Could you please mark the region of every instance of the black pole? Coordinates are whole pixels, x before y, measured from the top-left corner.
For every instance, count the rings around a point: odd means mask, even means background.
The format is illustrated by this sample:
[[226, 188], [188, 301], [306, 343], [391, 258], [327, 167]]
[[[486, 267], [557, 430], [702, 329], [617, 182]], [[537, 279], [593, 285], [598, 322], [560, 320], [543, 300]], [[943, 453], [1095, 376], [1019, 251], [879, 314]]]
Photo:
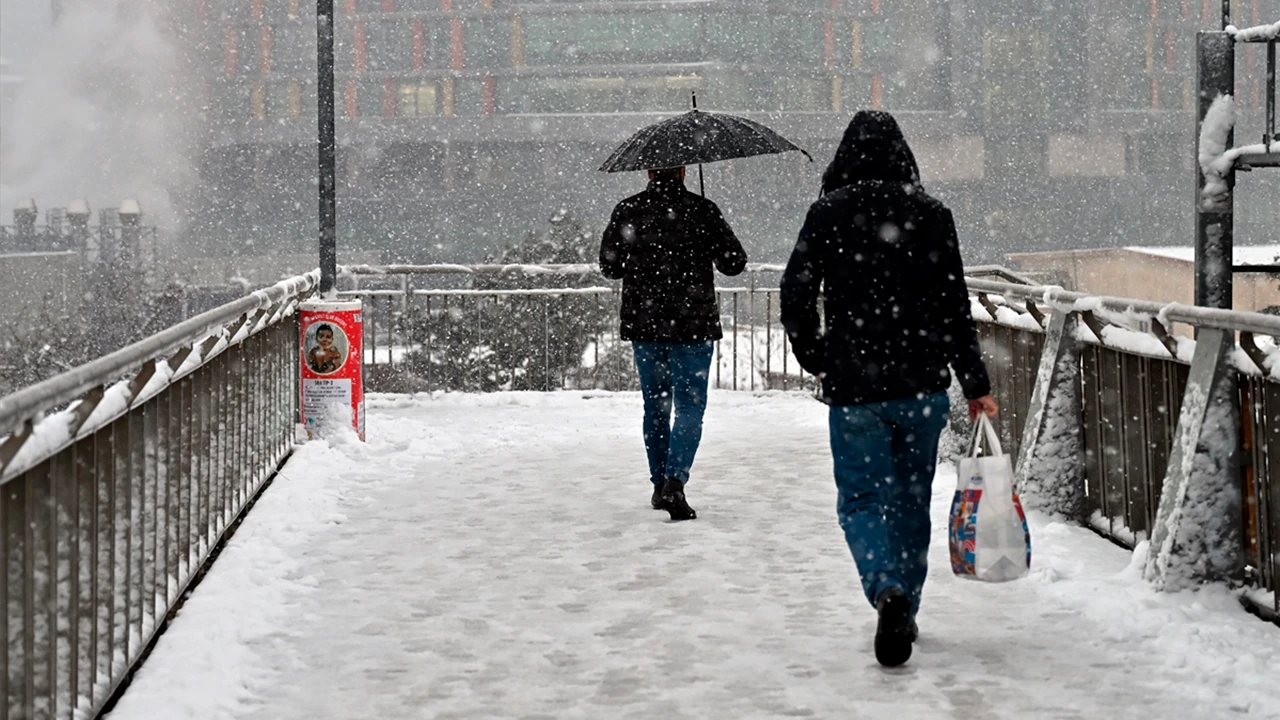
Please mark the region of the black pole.
[[336, 275], [336, 213], [335, 190], [336, 175], [335, 144], [333, 0], [317, 0], [317, 55], [319, 210], [319, 228], [320, 294], [327, 296], [333, 293]]
[[[705, 187], [703, 175], [703, 168], [700, 162], [698, 166], [699, 174], [699, 179], [700, 193], [702, 197], [705, 197]], [[692, 90], [691, 94], [692, 109], [697, 110], [696, 90]]]
[[[1228, 193], [1224, 201], [1207, 204], [1201, 194], [1206, 182], [1198, 162], [1196, 168], [1195, 209], [1196, 225], [1195, 248], [1195, 304], [1201, 306], [1223, 309], [1232, 308], [1233, 270], [1233, 204], [1231, 193], [1234, 183], [1234, 171], [1229, 171], [1226, 180]], [[1209, 108], [1220, 95], [1232, 95], [1234, 91], [1235, 39], [1224, 31], [1197, 32], [1197, 78], [1198, 100], [1196, 134], [1196, 158], [1200, 152], [1200, 131]], [[1234, 133], [1229, 133], [1224, 147], [1231, 148], [1234, 142]]]
[[1276, 89], [1277, 40], [1273, 40], [1267, 43], [1267, 58], [1266, 81], [1267, 85], [1266, 106], [1266, 116], [1264, 132], [1264, 150], [1269, 151], [1271, 142], [1280, 142], [1280, 135], [1277, 135], [1276, 116]]

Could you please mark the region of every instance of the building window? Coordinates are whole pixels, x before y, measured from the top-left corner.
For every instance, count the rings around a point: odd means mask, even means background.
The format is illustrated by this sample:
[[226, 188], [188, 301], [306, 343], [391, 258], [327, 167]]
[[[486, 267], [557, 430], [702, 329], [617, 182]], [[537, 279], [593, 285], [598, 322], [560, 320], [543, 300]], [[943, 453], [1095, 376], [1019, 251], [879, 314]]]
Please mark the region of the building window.
[[306, 71], [314, 68], [316, 59], [315, 48], [316, 42], [314, 25], [309, 25], [300, 21], [296, 22], [291, 21], [273, 27], [272, 58], [273, 65], [276, 72], [289, 73]]
[[384, 102], [384, 90], [383, 81], [376, 79], [361, 79], [357, 84], [357, 112], [360, 117], [382, 117], [385, 111]]
[[523, 17], [524, 61], [530, 65], [608, 64], [690, 62], [701, 59], [702, 15], [685, 12], [613, 12], [607, 13], [554, 14], [530, 13]]
[[513, 77], [499, 78], [496, 83], [497, 111], [508, 114], [601, 113], [626, 112], [643, 112], [657, 110], [683, 110], [689, 107], [691, 91], [700, 88], [704, 81], [700, 76], [668, 76], [664, 77], [543, 77], [525, 78]]
[[426, 84], [410, 81], [406, 81], [399, 84], [398, 101], [396, 115], [402, 117], [417, 117], [437, 115], [439, 111], [437, 103], [438, 91], [435, 83]]
[[366, 24], [366, 39], [367, 69], [374, 72], [383, 71], [403, 71], [413, 68], [413, 47], [414, 37], [412, 24], [401, 19], [391, 21], [371, 21]]

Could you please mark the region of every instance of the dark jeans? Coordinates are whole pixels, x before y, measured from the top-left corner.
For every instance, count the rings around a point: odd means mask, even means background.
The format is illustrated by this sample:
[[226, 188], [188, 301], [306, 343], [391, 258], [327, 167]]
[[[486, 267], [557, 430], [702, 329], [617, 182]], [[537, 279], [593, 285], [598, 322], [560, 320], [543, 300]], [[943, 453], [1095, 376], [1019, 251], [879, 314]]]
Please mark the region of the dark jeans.
[[940, 434], [947, 421], [950, 404], [945, 392], [924, 397], [830, 408], [829, 423], [835, 478], [839, 493], [838, 518], [856, 563], [866, 597], [874, 605], [880, 593], [893, 585], [902, 589], [910, 600], [913, 615], [918, 611], [927, 569], [927, 556], [930, 537], [930, 500]]
[[[701, 438], [703, 415], [705, 411], [713, 341], [690, 343], [632, 342], [644, 403], [644, 438], [652, 483], [661, 484], [667, 476], [686, 482]], [[673, 401], [675, 413], [674, 424], [672, 420]]]

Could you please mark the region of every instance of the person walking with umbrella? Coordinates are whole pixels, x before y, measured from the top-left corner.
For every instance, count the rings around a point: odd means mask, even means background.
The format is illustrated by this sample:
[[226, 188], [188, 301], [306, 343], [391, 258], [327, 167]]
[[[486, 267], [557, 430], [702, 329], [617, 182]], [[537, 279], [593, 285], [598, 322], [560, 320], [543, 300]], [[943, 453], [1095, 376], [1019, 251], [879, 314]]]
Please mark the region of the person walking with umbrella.
[[650, 181], [645, 191], [619, 202], [602, 237], [599, 263], [606, 278], [623, 280], [620, 320], [620, 337], [632, 343], [644, 404], [643, 434], [653, 490], [651, 507], [668, 511], [673, 521], [695, 519], [696, 511], [686, 502], [685, 487], [700, 442], [714, 342], [722, 337], [714, 280], [714, 269], [728, 276], [739, 275], [746, 266], [747, 254], [715, 203], [685, 189], [685, 167], [648, 170]]
[[[950, 367], [957, 374], [972, 415], [996, 412], [969, 305], [956, 229], [951, 212], [921, 188], [916, 161], [894, 118], [883, 111], [860, 111], [850, 123], [835, 156], [823, 177], [822, 195], [810, 208], [781, 281], [781, 318], [801, 367], [822, 379], [823, 400], [829, 405], [829, 432], [838, 496], [838, 517], [859, 572], [866, 597], [880, 615], [874, 644], [877, 661], [889, 667], [908, 661], [918, 632], [915, 619], [926, 574], [930, 527], [930, 499], [940, 435], [949, 414]], [[824, 295], [825, 332], [816, 303], [820, 292]]]
[[640, 130], [620, 146], [600, 168], [608, 172], [647, 170], [650, 181], [645, 190], [618, 203], [602, 237], [599, 262], [604, 277], [623, 280], [620, 316], [620, 337], [632, 343], [644, 404], [643, 434], [653, 490], [651, 506], [668, 511], [673, 521], [696, 519], [696, 512], [687, 502], [685, 489], [701, 437], [714, 344], [722, 335], [713, 271], [732, 276], [742, 273], [748, 256], [715, 202], [685, 189], [685, 166], [695, 164], [704, 163], [801, 149], [762, 125], [733, 115], [697, 111], [695, 95], [691, 111]]

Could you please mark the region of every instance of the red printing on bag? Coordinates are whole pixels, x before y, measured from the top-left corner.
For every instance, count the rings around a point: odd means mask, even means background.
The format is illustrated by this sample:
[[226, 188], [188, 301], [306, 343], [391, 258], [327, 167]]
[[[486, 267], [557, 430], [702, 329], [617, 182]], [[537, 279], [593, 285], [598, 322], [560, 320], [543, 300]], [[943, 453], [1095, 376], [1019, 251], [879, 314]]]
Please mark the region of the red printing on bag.
[[1016, 509], [1018, 515], [1021, 521], [1024, 532], [1027, 551], [1026, 556], [1027, 567], [1030, 568], [1031, 564], [1031, 540], [1029, 532], [1029, 528], [1025, 514], [1018, 495], [1015, 491], [1013, 495], [1013, 503]]
[[975, 545], [977, 513], [982, 493], [981, 489], [971, 488], [955, 493], [951, 510], [949, 524], [949, 546], [953, 571], [955, 575], [970, 576], [976, 575], [976, 560]]

